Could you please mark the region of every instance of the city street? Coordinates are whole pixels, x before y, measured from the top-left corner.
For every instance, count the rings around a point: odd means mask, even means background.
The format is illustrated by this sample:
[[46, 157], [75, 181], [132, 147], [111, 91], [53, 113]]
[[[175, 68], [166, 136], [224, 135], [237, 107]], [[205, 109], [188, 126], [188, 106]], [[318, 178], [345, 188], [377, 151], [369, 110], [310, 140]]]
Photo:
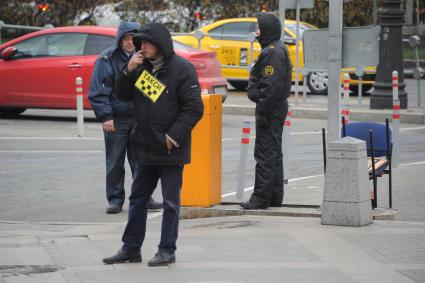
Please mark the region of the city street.
[[[116, 215], [105, 215], [106, 202], [104, 188], [104, 150], [103, 137], [100, 123], [96, 122], [91, 111], [86, 111], [85, 136], [78, 139], [75, 111], [63, 110], [42, 110], [30, 109], [18, 118], [10, 119], [0, 118], [0, 185], [2, 196], [0, 203], [0, 220], [7, 221], [70, 222], [121, 222], [126, 220], [127, 205], [123, 213]], [[290, 182], [286, 189], [284, 204], [297, 204], [320, 205], [323, 192], [323, 165], [321, 129], [326, 126], [326, 120], [306, 119], [292, 119], [289, 164], [289, 176]], [[394, 170], [393, 184], [394, 188], [393, 208], [401, 210], [401, 220], [425, 222], [425, 209], [423, 204], [425, 200], [424, 181], [420, 177], [425, 171], [425, 125], [402, 124], [401, 139], [400, 168]], [[254, 165], [253, 152], [255, 137], [254, 117], [238, 115], [223, 115], [222, 153], [222, 201], [227, 202], [239, 201], [234, 197], [237, 184], [241, 133], [243, 122], [248, 121], [252, 122], [251, 142], [249, 146], [245, 198], [249, 197], [254, 178]], [[379, 206], [388, 207], [388, 177], [378, 178], [378, 192]], [[231, 91], [227, 103], [246, 100], [244, 93]], [[323, 105], [327, 102], [325, 96], [308, 96]], [[131, 177], [127, 169], [126, 187], [127, 197], [130, 191]], [[161, 199], [160, 189], [155, 191], [155, 198]]]

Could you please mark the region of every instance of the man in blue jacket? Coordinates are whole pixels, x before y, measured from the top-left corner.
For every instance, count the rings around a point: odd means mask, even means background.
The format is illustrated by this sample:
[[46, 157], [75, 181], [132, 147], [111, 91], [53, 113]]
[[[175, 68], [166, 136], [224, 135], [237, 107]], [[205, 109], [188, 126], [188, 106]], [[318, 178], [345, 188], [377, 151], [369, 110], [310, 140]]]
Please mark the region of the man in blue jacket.
[[[117, 31], [117, 37], [116, 44], [103, 51], [97, 59], [93, 72], [89, 95], [89, 99], [97, 119], [101, 121], [104, 133], [106, 158], [106, 194], [109, 205], [106, 211], [109, 214], [119, 213], [122, 209], [125, 198], [124, 182], [125, 180], [125, 167], [124, 167], [126, 152], [132, 173], [135, 171], [136, 161], [129, 145], [129, 133], [134, 121], [132, 103], [122, 101], [117, 98], [114, 93], [114, 87], [115, 79], [124, 66], [126, 65], [134, 52], [133, 37], [140, 27], [139, 23], [131, 22], [122, 22]], [[151, 199], [149, 205], [149, 209], [160, 209], [163, 204], [155, 202]]]

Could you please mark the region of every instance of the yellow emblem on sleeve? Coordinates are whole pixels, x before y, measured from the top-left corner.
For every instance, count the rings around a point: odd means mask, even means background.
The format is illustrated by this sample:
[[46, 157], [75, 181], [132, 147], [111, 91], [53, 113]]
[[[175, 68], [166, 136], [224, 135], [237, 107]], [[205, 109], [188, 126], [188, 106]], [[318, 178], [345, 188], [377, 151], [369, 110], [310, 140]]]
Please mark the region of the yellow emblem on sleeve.
[[135, 87], [142, 92], [142, 94], [146, 96], [148, 98], [154, 103], [155, 103], [164, 91], [166, 87], [154, 76], [148, 72], [149, 71], [144, 70], [137, 80], [135, 84]]
[[265, 66], [264, 69], [264, 73], [268, 76], [269, 76], [273, 75], [274, 71], [274, 67], [270, 65], [269, 66]]
[[264, 72], [267, 76], [271, 76], [274, 72], [274, 67], [271, 65], [269, 65], [264, 68]]

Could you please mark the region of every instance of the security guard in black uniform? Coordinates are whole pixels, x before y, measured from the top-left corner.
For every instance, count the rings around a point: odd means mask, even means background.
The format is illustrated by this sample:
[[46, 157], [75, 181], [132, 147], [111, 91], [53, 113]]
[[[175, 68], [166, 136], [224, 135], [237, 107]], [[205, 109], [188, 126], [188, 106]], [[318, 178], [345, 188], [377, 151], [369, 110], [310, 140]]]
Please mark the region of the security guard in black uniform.
[[282, 152], [282, 132], [288, 109], [288, 99], [292, 81], [292, 68], [287, 49], [281, 40], [282, 28], [279, 20], [273, 13], [260, 12], [257, 16], [259, 30], [257, 29], [257, 38], [262, 48], [261, 52], [251, 71], [248, 86], [248, 98], [256, 104], [256, 138], [254, 154], [256, 162], [254, 191], [249, 201], [240, 203], [244, 209], [265, 209], [269, 207], [281, 206], [283, 198], [283, 179]]

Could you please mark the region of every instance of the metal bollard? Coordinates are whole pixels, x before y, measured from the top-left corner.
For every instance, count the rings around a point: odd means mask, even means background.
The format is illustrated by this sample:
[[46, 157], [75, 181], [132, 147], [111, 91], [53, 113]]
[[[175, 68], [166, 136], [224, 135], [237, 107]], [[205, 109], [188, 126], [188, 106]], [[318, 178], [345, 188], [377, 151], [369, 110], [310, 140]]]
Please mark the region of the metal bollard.
[[363, 84], [363, 82], [364, 68], [360, 67], [357, 67], [355, 71], [355, 75], [358, 76], [358, 104], [361, 105], [362, 103]]
[[289, 106], [287, 116], [284, 122], [283, 133], [283, 148], [282, 152], [283, 156], [283, 182], [284, 184], [288, 184], [289, 176], [288, 170], [289, 163], [290, 141], [290, 137], [291, 117], [291, 111]]
[[393, 108], [392, 119], [392, 126], [393, 134], [392, 138], [393, 140], [392, 163], [393, 168], [398, 168], [399, 166], [399, 140], [400, 118], [400, 102], [398, 94], [399, 86], [398, 74], [397, 70], [392, 73], [392, 79], [393, 101], [393, 105], [392, 110]]
[[245, 186], [245, 180], [247, 163], [248, 151], [249, 144], [250, 140], [251, 122], [244, 122], [244, 125], [242, 130], [241, 149], [240, 153], [239, 172], [238, 177], [239, 175], [236, 194], [236, 198], [237, 198], [241, 200], [243, 197], [244, 190]]
[[76, 95], [77, 115], [78, 135], [78, 137], [83, 137], [84, 133], [84, 116], [83, 97], [83, 93], [82, 78], [77, 76], [76, 81]]
[[343, 121], [344, 124], [348, 124], [349, 122], [349, 114], [350, 116], [349, 107], [349, 76], [346, 72], [344, 75], [343, 98], [342, 102], [343, 104], [341, 113], [343, 118], [344, 118]]
[[303, 100], [304, 104], [306, 102], [307, 92], [307, 77], [309, 73], [309, 71], [306, 67], [302, 67], [301, 69], [301, 73], [303, 76]]

